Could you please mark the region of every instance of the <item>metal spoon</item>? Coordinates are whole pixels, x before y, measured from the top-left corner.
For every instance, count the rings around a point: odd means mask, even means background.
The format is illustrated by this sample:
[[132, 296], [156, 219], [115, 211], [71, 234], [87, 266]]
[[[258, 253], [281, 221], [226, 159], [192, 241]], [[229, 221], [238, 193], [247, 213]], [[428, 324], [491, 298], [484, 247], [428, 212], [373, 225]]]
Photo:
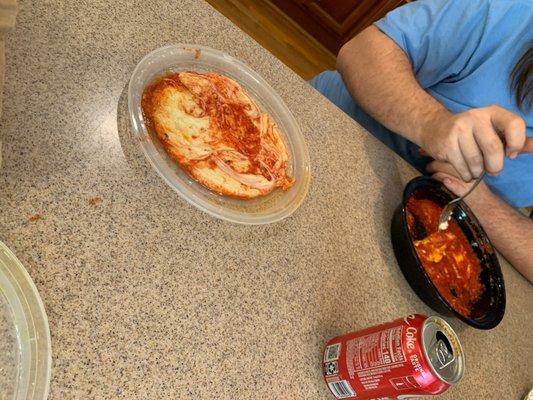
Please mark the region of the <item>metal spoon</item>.
[[473, 191], [476, 187], [483, 179], [486, 174], [486, 170], [484, 168], [483, 171], [479, 177], [476, 180], [472, 186], [464, 195], [457, 198], [449, 202], [443, 209], [440, 215], [439, 220], [438, 230], [441, 231], [448, 229], [448, 222], [451, 217], [454, 208], [459, 201], [463, 199]]

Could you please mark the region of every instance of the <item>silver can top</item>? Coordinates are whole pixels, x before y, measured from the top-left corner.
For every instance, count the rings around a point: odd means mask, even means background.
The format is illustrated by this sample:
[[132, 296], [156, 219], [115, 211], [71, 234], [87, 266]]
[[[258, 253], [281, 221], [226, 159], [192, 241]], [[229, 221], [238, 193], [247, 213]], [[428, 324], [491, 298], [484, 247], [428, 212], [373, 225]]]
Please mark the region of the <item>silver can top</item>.
[[422, 346], [425, 357], [432, 370], [440, 380], [451, 385], [457, 384], [463, 378], [465, 367], [464, 352], [457, 336], [449, 324], [441, 318], [437, 317], [429, 317], [424, 323], [422, 329]]

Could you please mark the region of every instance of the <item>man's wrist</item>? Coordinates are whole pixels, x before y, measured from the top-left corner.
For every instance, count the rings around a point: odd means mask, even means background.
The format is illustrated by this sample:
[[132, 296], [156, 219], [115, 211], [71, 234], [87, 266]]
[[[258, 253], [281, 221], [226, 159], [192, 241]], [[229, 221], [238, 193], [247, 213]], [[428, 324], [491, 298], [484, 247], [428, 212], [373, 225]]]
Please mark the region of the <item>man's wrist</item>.
[[439, 104], [436, 104], [429, 109], [421, 110], [419, 116], [413, 120], [414, 124], [411, 137], [409, 139], [423, 149], [427, 150], [425, 143], [428, 137], [434, 135], [439, 125], [443, 124], [445, 120], [451, 117], [452, 115], [445, 107]]
[[484, 182], [481, 182], [464, 200], [469, 207], [476, 213], [483, 213], [484, 210], [489, 209], [495, 206], [495, 203], [499, 203], [499, 199]]

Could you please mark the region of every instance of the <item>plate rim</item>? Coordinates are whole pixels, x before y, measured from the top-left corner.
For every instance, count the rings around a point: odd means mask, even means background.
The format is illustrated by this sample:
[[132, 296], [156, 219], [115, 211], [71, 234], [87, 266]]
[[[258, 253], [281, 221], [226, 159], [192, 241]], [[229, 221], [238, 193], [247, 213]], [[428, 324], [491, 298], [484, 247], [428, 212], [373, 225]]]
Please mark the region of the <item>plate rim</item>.
[[[45, 348], [42, 352], [47, 353], [44, 361], [45, 368], [44, 379], [44, 388], [42, 391], [42, 397], [36, 398], [35, 387], [35, 380], [29, 383], [28, 390], [25, 394], [25, 399], [47, 399], [49, 394], [52, 371], [52, 352], [51, 335], [48, 318], [44, 304], [36, 286], [28, 272], [21, 262], [5, 243], [0, 240], [0, 261], [4, 269], [11, 274], [11, 277], [6, 275], [8, 281], [16, 291], [17, 287], [22, 292], [21, 280], [31, 291], [24, 293], [24, 299], [17, 296], [16, 300], [22, 305], [31, 310], [31, 304], [38, 310], [38, 314], [24, 312], [24, 318], [27, 330], [31, 325], [36, 334], [36, 341], [43, 337]], [[30, 346], [30, 361], [31, 360], [35, 366], [41, 352], [39, 348]], [[13, 299], [5, 297], [8, 303], [8, 307], [12, 310], [12, 305]], [[43, 336], [37, 336], [38, 329], [36, 327], [41, 324]], [[21, 377], [17, 372], [17, 381]], [[31, 356], [34, 351], [36, 352], [33, 358]], [[31, 341], [32, 337], [27, 340]]]
[[[128, 85], [128, 112], [137, 143], [149, 163], [163, 181], [187, 203], [213, 217], [229, 222], [246, 225], [260, 225], [278, 222], [292, 215], [303, 203], [309, 191], [311, 176], [310, 159], [308, 146], [302, 131], [296, 119], [279, 94], [267, 83], [263, 77], [242, 61], [222, 51], [207, 46], [179, 43], [159, 47], [146, 54], [137, 64], [130, 77]], [[194, 190], [189, 190], [181, 185], [177, 185], [173, 182], [161, 171], [160, 167], [142, 144], [140, 139], [147, 134], [145, 125], [141, 121], [137, 121], [135, 117], [137, 108], [133, 98], [135, 94], [132, 86], [135, 78], [139, 73], [142, 67], [159, 53], [167, 51], [183, 51], [194, 52], [198, 50], [209, 52], [226, 60], [230, 63], [235, 64], [244, 72], [271, 93], [274, 100], [287, 114], [288, 118], [296, 128], [303, 165], [302, 186], [294, 199], [285, 207], [275, 213], [254, 215], [225, 208], [225, 213], [220, 213], [208, 202], [198, 197]]]

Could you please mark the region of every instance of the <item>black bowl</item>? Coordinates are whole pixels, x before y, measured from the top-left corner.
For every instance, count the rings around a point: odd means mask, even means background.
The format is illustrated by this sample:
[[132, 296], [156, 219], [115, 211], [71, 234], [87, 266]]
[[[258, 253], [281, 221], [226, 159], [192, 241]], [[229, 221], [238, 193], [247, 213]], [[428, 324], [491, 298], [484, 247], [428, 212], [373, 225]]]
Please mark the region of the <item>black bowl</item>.
[[443, 184], [429, 177], [417, 177], [409, 182], [404, 191], [402, 204], [396, 210], [393, 217], [391, 227], [391, 238], [394, 251], [397, 261], [408, 283], [418, 296], [432, 309], [442, 314], [456, 317], [475, 328], [484, 329], [491, 329], [498, 325], [504, 316], [506, 299], [503, 277], [495, 251], [479, 222], [472, 212], [464, 202], [459, 202], [452, 216], [466, 236], [471, 246], [481, 262], [481, 280], [485, 287], [484, 293], [478, 302], [473, 305], [470, 317], [466, 317], [458, 313], [440, 294], [427, 274], [420, 261], [415, 250], [411, 235], [408, 229], [405, 208], [407, 200], [412, 197], [419, 199], [430, 199], [442, 207], [455, 197]]

